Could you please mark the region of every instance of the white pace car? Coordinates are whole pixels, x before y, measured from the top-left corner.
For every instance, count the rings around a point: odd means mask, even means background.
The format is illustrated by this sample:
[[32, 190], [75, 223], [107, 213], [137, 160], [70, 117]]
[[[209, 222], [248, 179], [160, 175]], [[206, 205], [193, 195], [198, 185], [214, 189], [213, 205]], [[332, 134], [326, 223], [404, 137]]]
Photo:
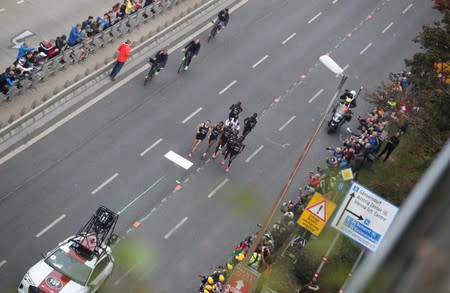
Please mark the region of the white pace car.
[[[91, 235], [86, 237], [78, 236], [70, 237], [61, 243], [53, 250], [44, 255], [42, 260], [29, 269], [23, 278], [18, 288], [18, 293], [79, 293], [96, 292], [111, 274], [113, 270], [114, 264], [111, 248], [106, 245], [97, 245], [95, 236]], [[92, 247], [97, 247], [96, 253], [86, 253], [86, 251], [93, 251]]]

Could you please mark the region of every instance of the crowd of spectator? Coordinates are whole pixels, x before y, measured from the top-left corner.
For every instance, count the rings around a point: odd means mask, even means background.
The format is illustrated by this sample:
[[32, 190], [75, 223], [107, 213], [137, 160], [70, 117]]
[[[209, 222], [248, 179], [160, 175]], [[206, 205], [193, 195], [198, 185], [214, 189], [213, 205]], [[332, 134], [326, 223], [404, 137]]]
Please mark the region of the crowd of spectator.
[[[142, 8], [154, 3], [159, 5], [161, 1], [151, 0], [125, 0], [121, 3], [116, 3], [112, 9], [97, 17], [89, 16], [82, 22], [72, 26], [68, 37], [64, 34], [53, 39], [48, 39], [44, 40], [34, 47], [26, 41], [21, 44], [15, 61], [0, 74], [0, 92], [6, 96], [6, 100], [9, 101], [10, 97], [9, 93], [11, 88], [16, 87], [20, 89], [22, 86], [21, 81], [27, 79], [32, 80], [35, 73], [39, 72], [44, 64], [67, 49], [81, 43], [86, 44], [81, 53], [80, 60], [84, 59], [94, 50], [95, 44], [88, 42], [98, 33], [108, 28]], [[145, 14], [144, 17], [149, 17]], [[62, 60], [59, 62], [66, 62]]]

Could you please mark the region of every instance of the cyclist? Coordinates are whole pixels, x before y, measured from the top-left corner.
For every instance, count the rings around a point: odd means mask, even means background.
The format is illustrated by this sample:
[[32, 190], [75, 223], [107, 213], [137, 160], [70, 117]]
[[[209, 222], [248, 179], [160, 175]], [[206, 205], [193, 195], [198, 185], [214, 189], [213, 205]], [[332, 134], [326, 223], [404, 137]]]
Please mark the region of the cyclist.
[[257, 118], [256, 120], [257, 114], [258, 113], [254, 113], [253, 115], [244, 119], [244, 127], [243, 134], [242, 134], [244, 138], [247, 136], [256, 125], [257, 123]]
[[225, 126], [220, 137], [219, 142], [213, 154], [212, 155], [212, 159], [215, 159], [219, 150], [224, 148], [227, 143], [233, 132], [231, 126]]
[[185, 61], [184, 64], [184, 70], [187, 71], [191, 62], [193, 56], [195, 58], [198, 54], [201, 46], [200, 41], [200, 39], [195, 39], [197, 40], [193, 40], [186, 45], [182, 50], [184, 53], [185, 51], [185, 55], [183, 59]]
[[235, 104], [232, 104], [229, 109], [230, 109], [229, 118], [229, 119], [234, 118], [237, 120], [239, 115], [243, 110], [241, 106], [241, 101], [239, 101]]
[[217, 19], [215, 23], [217, 26], [219, 31], [222, 27], [226, 27], [228, 23], [229, 19], [229, 13], [228, 8], [226, 8], [222, 10], [218, 13]]
[[160, 49], [156, 54], [154, 58], [150, 57], [149, 59], [149, 63], [151, 64], [150, 72], [149, 70], [148, 76], [153, 72], [154, 68], [156, 68], [155, 73], [155, 75], [158, 75], [161, 69], [164, 69], [168, 59], [168, 50], [166, 49]]
[[210, 130], [210, 125], [211, 121], [210, 120], [206, 120], [206, 121], [197, 125], [197, 127], [195, 139], [194, 141], [192, 150], [189, 152], [188, 157], [192, 159], [192, 155], [196, 150], [199, 146], [200, 144], [206, 137], [209, 134]]
[[209, 137], [208, 146], [202, 156], [204, 158], [206, 157], [211, 147], [217, 140], [219, 136], [223, 131], [224, 125], [224, 123], [225, 122], [221, 121], [213, 127], [211, 129]]

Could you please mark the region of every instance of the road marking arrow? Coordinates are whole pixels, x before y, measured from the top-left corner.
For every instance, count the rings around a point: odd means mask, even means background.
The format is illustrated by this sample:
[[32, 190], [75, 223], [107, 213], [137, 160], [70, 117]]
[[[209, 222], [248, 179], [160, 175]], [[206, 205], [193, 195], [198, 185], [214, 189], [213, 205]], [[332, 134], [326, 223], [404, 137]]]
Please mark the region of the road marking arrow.
[[13, 49], [18, 49], [26, 38], [30, 37], [36, 34], [28, 30], [26, 30], [24, 31], [13, 38], [12, 37], [11, 42], [13, 45], [9, 47]]
[[243, 280], [240, 280], [236, 282], [236, 287], [235, 285], [236, 289], [237, 289], [239, 290], [244, 287], [244, 283]]

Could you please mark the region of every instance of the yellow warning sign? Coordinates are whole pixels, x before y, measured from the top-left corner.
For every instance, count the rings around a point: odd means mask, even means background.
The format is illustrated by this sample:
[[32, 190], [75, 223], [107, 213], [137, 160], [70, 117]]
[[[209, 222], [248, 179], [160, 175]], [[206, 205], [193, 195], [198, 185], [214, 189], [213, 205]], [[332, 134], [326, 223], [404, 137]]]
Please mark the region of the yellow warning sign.
[[346, 181], [354, 179], [354, 176], [351, 168], [346, 168], [348, 169], [344, 169], [341, 171], [341, 175], [342, 175], [344, 181]]
[[330, 218], [334, 211], [336, 207], [335, 203], [329, 200], [319, 193], [315, 192], [309, 202], [307, 206], [299, 218], [297, 223], [318, 237], [326, 223]]

